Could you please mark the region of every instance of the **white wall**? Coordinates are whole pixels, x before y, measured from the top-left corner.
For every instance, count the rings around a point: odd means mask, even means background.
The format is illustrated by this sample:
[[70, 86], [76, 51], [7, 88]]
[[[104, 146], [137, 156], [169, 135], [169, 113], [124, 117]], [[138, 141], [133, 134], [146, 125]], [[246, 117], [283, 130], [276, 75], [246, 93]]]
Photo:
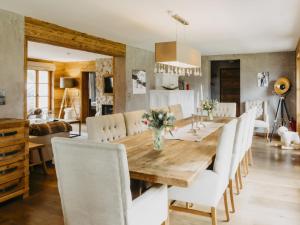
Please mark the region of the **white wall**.
[[24, 114], [24, 95], [25, 91], [24, 80], [24, 17], [10, 12], [5, 11], [0, 9], [0, 89], [4, 89], [6, 93], [6, 105], [0, 105], [0, 118], [4, 118], [8, 117], [13, 118], [23, 118]]
[[[295, 52], [277, 52], [275, 53], [242, 54], [232, 55], [204, 56], [202, 58], [202, 77], [192, 77], [188, 78], [192, 87], [196, 93], [200, 88], [200, 84], [202, 83], [204, 87], [204, 98], [210, 98], [210, 92], [211, 61], [218, 60], [231, 60], [240, 59], [241, 83], [241, 113], [244, 109], [244, 103], [246, 100], [263, 99], [268, 100], [270, 107], [269, 106], [270, 122], [273, 123], [278, 97], [272, 94], [274, 82], [283, 75], [288, 77], [292, 83], [292, 87], [290, 93], [287, 98], [288, 109], [289, 109], [291, 115], [295, 118], [296, 112], [296, 97], [295, 59]], [[268, 88], [262, 88], [257, 86], [257, 72], [270, 72], [270, 82]]]

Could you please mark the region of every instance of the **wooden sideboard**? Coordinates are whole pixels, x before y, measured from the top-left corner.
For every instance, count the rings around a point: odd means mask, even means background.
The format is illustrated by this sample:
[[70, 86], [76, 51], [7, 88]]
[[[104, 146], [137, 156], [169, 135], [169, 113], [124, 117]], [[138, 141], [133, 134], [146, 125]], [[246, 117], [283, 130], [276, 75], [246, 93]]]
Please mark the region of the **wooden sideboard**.
[[28, 145], [29, 129], [29, 125], [28, 121], [24, 120], [16, 119], [0, 119], [0, 203], [17, 196], [23, 196], [23, 198], [27, 197], [29, 193], [29, 152]]

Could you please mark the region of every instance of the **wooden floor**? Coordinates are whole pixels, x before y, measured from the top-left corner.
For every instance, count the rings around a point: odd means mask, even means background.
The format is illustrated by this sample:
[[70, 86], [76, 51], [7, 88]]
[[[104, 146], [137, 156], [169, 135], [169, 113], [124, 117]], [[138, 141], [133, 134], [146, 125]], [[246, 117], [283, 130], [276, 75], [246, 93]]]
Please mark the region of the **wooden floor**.
[[[256, 137], [253, 144], [254, 156], [254, 165], [250, 168], [250, 172], [246, 179], [244, 179], [245, 186], [239, 196], [235, 196], [237, 213], [231, 215], [231, 220], [229, 223], [221, 221], [225, 219], [222, 201], [220, 203], [218, 210], [218, 216], [219, 224], [236, 225], [300, 225], [300, 151], [281, 151], [276, 148], [267, 146], [263, 139]], [[34, 172], [31, 177], [31, 194], [29, 198], [25, 200], [19, 198], [6, 203], [0, 206], [0, 225], [62, 225], [63, 223], [60, 201], [57, 189], [56, 178], [53, 170], [50, 170], [50, 175], [46, 177], [38, 173], [38, 171]], [[210, 224], [210, 219], [177, 212], [170, 212], [170, 225], [195, 225]]]

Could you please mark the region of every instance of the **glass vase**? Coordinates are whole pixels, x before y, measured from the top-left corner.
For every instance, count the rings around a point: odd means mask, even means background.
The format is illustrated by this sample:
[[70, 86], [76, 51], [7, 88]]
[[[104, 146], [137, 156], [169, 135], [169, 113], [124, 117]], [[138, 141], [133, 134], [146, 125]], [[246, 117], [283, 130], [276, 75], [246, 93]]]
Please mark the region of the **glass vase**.
[[213, 121], [213, 112], [209, 110], [208, 113], [208, 120]]
[[153, 149], [157, 151], [161, 151], [163, 150], [164, 142], [164, 129], [153, 129], [153, 134], [152, 132], [153, 138]]

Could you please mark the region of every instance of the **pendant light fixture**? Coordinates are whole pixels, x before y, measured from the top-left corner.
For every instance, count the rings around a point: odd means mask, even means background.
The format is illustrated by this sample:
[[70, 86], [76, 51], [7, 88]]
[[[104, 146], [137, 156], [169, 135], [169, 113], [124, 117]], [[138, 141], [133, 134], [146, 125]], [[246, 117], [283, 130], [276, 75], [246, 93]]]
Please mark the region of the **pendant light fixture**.
[[[188, 46], [184, 43], [177, 40], [177, 32], [176, 30], [176, 41], [155, 43], [155, 61], [156, 63], [155, 72], [166, 73], [173, 67], [179, 69], [173, 69], [174, 74], [183, 75], [201, 75], [201, 56], [200, 52], [195, 49]], [[189, 22], [185, 19], [177, 14], [173, 13], [172, 11], [168, 11], [168, 13], [172, 18], [176, 20], [176, 22], [183, 26], [188, 26]]]

